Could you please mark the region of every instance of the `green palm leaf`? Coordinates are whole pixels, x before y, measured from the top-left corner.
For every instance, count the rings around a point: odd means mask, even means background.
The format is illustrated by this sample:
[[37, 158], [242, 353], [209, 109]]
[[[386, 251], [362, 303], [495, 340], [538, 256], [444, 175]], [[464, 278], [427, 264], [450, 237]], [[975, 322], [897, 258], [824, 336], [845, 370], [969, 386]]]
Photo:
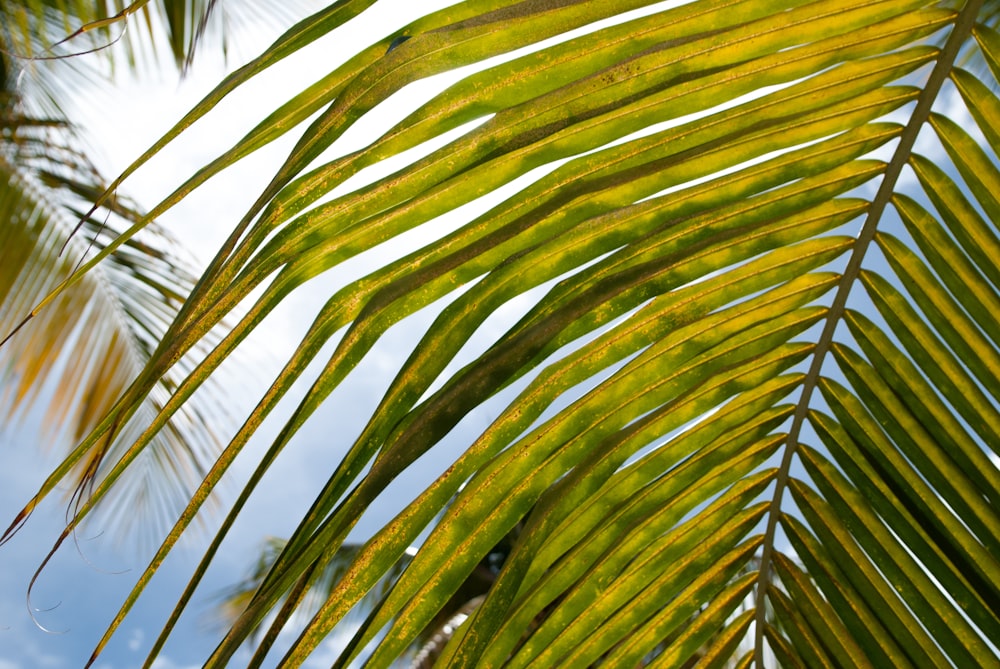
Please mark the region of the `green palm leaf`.
[[[441, 305], [308, 513], [252, 584], [208, 665], [223, 666], [260, 626], [253, 664], [273, 656], [298, 665], [391, 575], [393, 583], [349, 641], [336, 667], [363, 656], [370, 666], [389, 666], [463, 604], [457, 595], [504, 541], [512, 544], [487, 590], [435, 652], [447, 666], [692, 666], [765, 666], [1000, 666], [998, 403], [1000, 399], [997, 113], [996, 72], [975, 76], [954, 65], [962, 48], [998, 64], [998, 36], [976, 18], [995, 15], [973, 1], [956, 10], [920, 1], [703, 1], [631, 15], [642, 3], [469, 1], [430, 15], [367, 48], [288, 103], [153, 210], [161, 213], [210, 176], [325, 105], [209, 267], [137, 378], [70, 459], [116, 434], [161, 380], [249, 295], [255, 299], [244, 317], [178, 385], [151, 426], [108, 469], [65, 532], [82, 522], [202, 384], [279, 303], [323, 273], [352, 259], [377, 258], [376, 268], [332, 292], [293, 355], [213, 466], [98, 646], [99, 653], [255, 430], [330, 342], [332, 352], [244, 489], [150, 654], [153, 659], [195, 591], [232, 523], [285, 446], [394, 324], [430, 305]], [[354, 551], [337, 580], [322, 579], [326, 564], [342, 565], [349, 533], [395, 478], [448, 436], [466, 447], [401, 513]], [[357, 151], [338, 151], [338, 140], [354, 123], [413, 81], [470, 64], [480, 66]], [[370, 5], [346, 0], [297, 25], [259, 58], [227, 80], [126, 174], [246, 79]], [[325, 593], [290, 648], [275, 647], [278, 633], [313, 586]], [[529, 305], [521, 319], [494, 335], [482, 325], [514, 299]], [[488, 427], [471, 433], [462, 419], [498, 398], [503, 407]], [[974, 120], [958, 122], [932, 110], [951, 94]], [[405, 153], [403, 166], [357, 185], [366, 168]], [[941, 151], [934, 160], [916, 153], [918, 133], [931, 133]], [[424, 240], [389, 258], [386, 243], [405, 235]], [[147, 221], [142, 219], [98, 257], [110, 255]], [[59, 483], [60, 470], [38, 492], [43, 497]], [[408, 151], [439, 139], [416, 158]]]

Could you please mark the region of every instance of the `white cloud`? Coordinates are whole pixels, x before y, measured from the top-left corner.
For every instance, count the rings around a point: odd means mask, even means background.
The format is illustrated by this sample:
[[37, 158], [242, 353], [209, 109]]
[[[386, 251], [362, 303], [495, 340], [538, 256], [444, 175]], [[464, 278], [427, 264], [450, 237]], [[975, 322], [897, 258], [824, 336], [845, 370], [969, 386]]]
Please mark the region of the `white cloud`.
[[135, 629], [132, 633], [128, 643], [128, 648], [133, 651], [137, 651], [141, 646], [145, 636], [142, 629]]
[[20, 657], [14, 660], [8, 659], [0, 659], [0, 669], [61, 669], [68, 666], [65, 659], [44, 650], [33, 641], [26, 644], [21, 650]]
[[152, 669], [199, 669], [200, 665], [190, 664], [178, 664], [166, 657], [160, 656], [155, 659], [151, 665]]

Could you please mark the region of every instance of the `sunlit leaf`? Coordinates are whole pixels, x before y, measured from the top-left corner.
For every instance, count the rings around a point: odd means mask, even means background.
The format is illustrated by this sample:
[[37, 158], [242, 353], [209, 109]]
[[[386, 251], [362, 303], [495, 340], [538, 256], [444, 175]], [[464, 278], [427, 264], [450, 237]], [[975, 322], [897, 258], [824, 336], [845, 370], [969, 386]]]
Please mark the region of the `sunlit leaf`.
[[[232, 234], [160, 338], [145, 367], [81, 443], [73, 463], [131, 419], [162, 380], [178, 373], [161, 411], [108, 468], [65, 529], [68, 534], [121, 485], [134, 463], [269, 313], [334, 268], [361, 268], [325, 293], [299, 344], [198, 486], [95, 649], [96, 659], [266, 418], [284, 420], [180, 597], [146, 662], [150, 666], [199, 590], [232, 525], [302, 427], [333, 405], [396, 325], [403, 325], [411, 344], [357, 435], [332, 434], [344, 453], [317, 496], [245, 586], [206, 666], [226, 666], [249, 643], [253, 664], [303, 665], [335, 633], [346, 642], [332, 665], [386, 667], [413, 657], [447, 666], [874, 666], [1000, 666], [998, 408], [1000, 393], [998, 101], [994, 76], [956, 69], [960, 52], [997, 64], [996, 34], [975, 22], [997, 16], [980, 2], [700, 0], [679, 4], [474, 0], [427, 15], [392, 35], [380, 35], [269, 116], [153, 208], [158, 216], [213, 175], [314, 115], [248, 211], [231, 213]], [[123, 174], [123, 180], [239, 85], [322, 33], [345, 29], [367, 3], [346, 1], [301, 22], [213, 92]], [[447, 72], [458, 79], [353, 150], [343, 149], [339, 138], [410, 84]], [[419, 482], [409, 505], [355, 546], [359, 520], [428, 454], [446, 459], [437, 478]], [[40, 304], [48, 311], [150, 223], [141, 218]], [[193, 368], [181, 362], [243, 303], [248, 310]], [[522, 316], [496, 326], [495, 316], [514, 305]], [[46, 496], [67, 472], [58, 469], [38, 493]]]

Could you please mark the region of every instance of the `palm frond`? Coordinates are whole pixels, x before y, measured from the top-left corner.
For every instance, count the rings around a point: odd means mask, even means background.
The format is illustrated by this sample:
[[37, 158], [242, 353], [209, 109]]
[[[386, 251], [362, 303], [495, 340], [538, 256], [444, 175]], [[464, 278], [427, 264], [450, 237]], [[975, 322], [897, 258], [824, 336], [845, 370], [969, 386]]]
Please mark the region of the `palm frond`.
[[[57, 190], [31, 178], [22, 168], [3, 162], [3, 244], [0, 250], [0, 330], [10, 337], [0, 351], [0, 379], [4, 422], [11, 424], [24, 419], [38, 403], [47, 406], [42, 433], [45, 444], [76, 444], [111, 408], [149, 356], [162, 331], [194, 281], [176, 253], [176, 241], [149, 235], [126, 246], [97, 273], [65, 292], [54, 305], [25, 322], [38, 300], [70, 275], [89, 245], [101, 246], [107, 237], [114, 237], [117, 225], [109, 211], [101, 219], [85, 218], [80, 239], [68, 240], [76, 219], [69, 210], [56, 204], [69, 202]], [[129, 484], [120, 486], [118, 501], [107, 505], [102, 519], [129, 536], [149, 522], [148, 528], [164, 527], [218, 452], [219, 436], [213, 431], [228, 419], [225, 409], [203, 401], [186, 409], [157, 437], [155, 446], [143, 457]], [[141, 422], [124, 429], [121, 440], [100, 445], [81, 455], [68, 483], [80, 494], [102, 476], [108, 459], [141, 433]], [[172, 385], [169, 376], [147, 400], [143, 413], [148, 417], [159, 413]], [[132, 216], [137, 214], [118, 201], [116, 211]], [[57, 176], [49, 172], [45, 180], [56, 183]], [[180, 369], [190, 368], [190, 362], [182, 362]]]
[[[166, 42], [175, 64], [187, 68], [202, 37], [227, 42], [231, 25], [213, 0], [193, 2], [168, 0], [156, 3], [0, 3], [0, 134], [10, 245], [2, 254], [5, 274], [0, 338], [11, 337], [47, 293], [71, 276], [88, 253], [99, 252], [144, 215], [116, 189], [106, 198], [107, 184], [87, 156], [89, 146], [83, 130], [68, 119], [63, 109], [67, 89], [103, 84], [101, 65], [137, 67], [140, 59], [156, 55]], [[50, 443], [77, 442], [109, 410], [160, 341], [162, 330], [195, 282], [193, 266], [163, 229], [153, 223], [139, 236], [116, 248], [100, 271], [70, 289], [57, 306], [0, 350], [3, 367], [4, 417], [12, 421], [30, 412], [38, 401], [51, 402], [44, 436]], [[229, 420], [229, 410], [207, 395], [196, 405], [183, 408], [155, 440], [156, 445], [120, 489], [122, 502], [105, 505], [111, 523], [126, 534], [144, 525], [154, 538], [187, 497], [191, 482], [200, 480], [218, 450], [217, 427]], [[77, 452], [72, 487], [80, 495], [102, 475], [105, 457], [142, 433], [142, 424], [160, 412], [173, 389], [198, 358], [186, 355], [177, 371], [161, 379], [138, 419], [124, 431], [116, 446], [106, 443]], [[99, 50], [106, 59], [68, 57]], [[150, 510], [150, 514], [121, 512], [122, 506]], [[269, 12], [271, 17], [293, 9], [294, 4]], [[244, 19], [269, 11], [258, 5]], [[104, 207], [89, 207], [99, 197]]]
[[6, 58], [26, 62], [40, 62], [98, 51], [117, 45], [123, 49], [125, 61], [134, 66], [143, 58], [158, 58], [158, 50], [166, 49], [176, 67], [189, 67], [202, 38], [209, 38], [225, 52], [228, 48], [232, 28], [255, 19], [287, 21], [302, 10], [302, 2], [285, 3], [282, 8], [261, 2], [247, 2], [235, 13], [217, 0], [147, 0], [83, 3], [47, 2], [0, 2], [1, 41]]
[[[85, 519], [168, 419], [283, 299], [346, 260], [375, 258], [376, 268], [334, 290], [292, 356], [205, 478], [94, 652], [96, 657], [252, 434], [300, 379], [311, 384], [238, 499], [151, 652], [152, 661], [213, 559], [227, 531], [282, 450], [393, 325], [433, 304], [437, 309], [377, 407], [206, 663], [221, 667], [267, 621], [252, 663], [274, 656], [297, 666], [380, 584], [424, 532], [419, 550], [356, 632], [335, 667], [363, 657], [369, 666], [387, 666], [408, 652], [500, 540], [524, 524], [496, 580], [440, 652], [448, 666], [682, 666], [704, 658], [714, 666], [998, 666], [1000, 580], [998, 434], [1000, 338], [996, 220], [1000, 220], [996, 81], [981, 82], [955, 65], [963, 46], [998, 64], [997, 34], [981, 23], [979, 1], [954, 9], [916, 0], [781, 2], [703, 0], [666, 8], [646, 3], [469, 1], [428, 16], [362, 51], [283, 107], [152, 211], [165, 211], [196, 185], [326, 104], [205, 273], [134, 384], [79, 448], [86, 450], [115, 434], [177, 362], [252, 293], [248, 314], [183, 378], [150, 429], [108, 471], [66, 530]], [[295, 604], [340, 552], [359, 519], [396, 478], [447, 437], [461, 439], [464, 449], [402, 512], [366, 541], [290, 647], [275, 646]], [[412, 82], [474, 63], [480, 65], [359, 150], [339, 151], [338, 141], [354, 123]], [[371, 3], [346, 1], [296, 25], [262, 56], [225, 81], [137, 165], [238, 85], [290, 51], [338, 27]], [[492, 334], [481, 326], [514, 300], [528, 305], [521, 319]], [[423, 145], [392, 173], [357, 184], [364, 169]], [[503, 407], [487, 427], [470, 433], [464, 419], [491, 400]], [[406, 235], [423, 240], [389, 258], [388, 242]], [[303, 376], [329, 342], [333, 350], [318, 376]], [[109, 255], [145, 223], [144, 219], [102, 252]]]

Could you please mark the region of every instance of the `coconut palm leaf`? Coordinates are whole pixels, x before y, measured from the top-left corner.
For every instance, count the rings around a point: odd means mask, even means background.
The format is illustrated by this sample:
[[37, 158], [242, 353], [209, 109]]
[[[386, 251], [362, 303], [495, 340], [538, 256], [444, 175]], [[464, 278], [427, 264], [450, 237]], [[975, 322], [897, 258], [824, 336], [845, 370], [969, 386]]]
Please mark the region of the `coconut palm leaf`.
[[133, 2], [59, 2], [51, 0], [27, 2], [10, 2], [6, 0], [0, 4], [4, 50], [8, 56], [34, 62], [57, 59], [93, 51], [103, 51], [114, 43], [123, 46], [126, 62], [134, 67], [141, 58], [158, 58], [158, 50], [166, 48], [172, 61], [179, 67], [190, 66], [201, 38], [210, 37], [226, 52], [234, 28], [257, 19], [288, 21], [301, 7], [301, 3], [291, 2], [279, 7], [260, 2], [242, 2], [238, 13], [216, 0], [137, 0]]
[[[286, 540], [275, 537], [267, 537], [262, 544], [260, 553], [245, 579], [228, 588], [220, 594], [217, 610], [219, 624], [224, 628], [238, 618], [271, 568], [274, 561], [284, 548]], [[296, 617], [307, 617], [319, 607], [356, 557], [362, 545], [349, 543], [342, 545], [334, 559], [328, 562], [310, 588], [303, 591], [301, 600], [289, 602], [289, 606], [294, 607]], [[409, 554], [405, 554], [395, 567], [384, 575], [383, 583], [368, 595], [368, 601], [363, 601], [353, 616], [362, 622], [365, 614], [385, 593], [409, 562]], [[263, 633], [263, 624], [256, 634]]]
[[[254, 645], [254, 667], [269, 657], [299, 665], [391, 572], [425, 531], [418, 551], [353, 636], [335, 665], [388, 666], [405, 655], [501, 539], [524, 524], [493, 585], [440, 651], [441, 666], [687, 666], [998, 666], [1000, 553], [998, 249], [997, 71], [1000, 37], [978, 19], [996, 15], [980, 2], [705, 0], [681, 4], [469, 0], [427, 16], [364, 49], [276, 112], [152, 211], [164, 211], [210, 176], [324, 106], [211, 264], [138, 377], [77, 453], [115, 435], [165, 374], [248, 296], [249, 312], [179, 385], [149, 429], [112, 465], [65, 531], [85, 519], [157, 433], [244, 339], [288, 295], [350, 259], [370, 259], [374, 268], [332, 292], [297, 349], [214, 465], [98, 645], [94, 660], [255, 430], [300, 379], [311, 383], [230, 512], [150, 654], [151, 663], [212, 561], [227, 531], [282, 450], [395, 324], [433, 304], [436, 309], [377, 407], [210, 657], [206, 666], [224, 666], [263, 623], [270, 628]], [[464, 444], [447, 469], [361, 548], [289, 647], [275, 645], [295, 608], [388, 485], [447, 437]], [[299, 24], [221, 86], [135, 165], [139, 165], [236, 86], [296, 48], [342, 25], [371, 2], [345, 0]], [[338, 141], [351, 126], [410, 83], [466, 66], [459, 79], [358, 150], [341, 150]], [[502, 407], [484, 430], [462, 421], [489, 401]], [[525, 314], [497, 331], [486, 320], [515, 301]], [[962, 50], [980, 55], [990, 69], [973, 75], [955, 65]], [[304, 375], [329, 342], [333, 348], [318, 376]], [[110, 254], [144, 224], [145, 218], [101, 253]], [[45, 497], [61, 479], [57, 471], [37, 493]], [[365, 169], [402, 155], [382, 173]]]
[[[119, 214], [133, 219], [139, 215], [121, 199], [97, 218], [84, 218], [79, 239], [69, 239], [81, 213], [68, 192], [71, 188], [83, 192], [94, 189], [92, 181], [81, 183], [69, 175], [67, 160], [51, 166], [62, 173], [26, 170], [30, 162], [22, 155], [15, 155], [16, 162], [0, 161], [0, 208], [4, 221], [0, 251], [0, 328], [9, 337], [0, 351], [0, 392], [3, 420], [8, 426], [28, 417], [37, 406], [45, 406], [43, 443], [76, 444], [111, 407], [149, 355], [194, 280], [190, 266], [178, 255], [176, 242], [152, 227], [148, 235], [124, 245], [99, 272], [62, 294], [56, 306], [25, 322], [34, 304], [70, 274], [91, 245], [99, 247], [121, 227]], [[206, 413], [218, 414], [218, 408], [204, 400], [189, 407], [159, 436], [129, 485], [121, 487], [117, 504], [107, 506], [104, 518], [130, 535], [147, 523], [163, 528], [217, 453], [219, 440]], [[91, 450], [74, 469], [70, 485], [80, 492], [100, 475], [106, 456], [122, 446], [107, 443]], [[148, 418], [157, 413], [172, 383], [168, 376], [146, 401], [142, 413]], [[137, 437], [138, 424], [125, 431]], [[93, 177], [79, 172], [76, 178]], [[178, 371], [191, 365], [184, 361]]]
[[[93, 83], [99, 77], [93, 61], [78, 59], [36, 60], [55, 54], [49, 48], [67, 26], [102, 15], [101, 3], [0, 3], [0, 172], [4, 245], [0, 253], [0, 337], [5, 341], [0, 354], [0, 417], [11, 425], [46, 403], [44, 443], [76, 444], [109, 409], [147, 358], [194, 282], [193, 264], [158, 224], [148, 225], [143, 236], [120, 246], [101, 270], [63, 294], [58, 306], [25, 325], [34, 305], [69, 276], [88, 253], [102, 248], [130, 224], [142, 218], [137, 207], [117, 192], [104, 200], [104, 208], [87, 210], [108, 186], [89, 159], [86, 139], [61, 111], [66, 85]], [[120, 503], [106, 507], [120, 529], [168, 524], [218, 450], [219, 440], [211, 425], [227, 414], [207, 398], [185, 409], [163, 432], [128, 485], [121, 488]], [[90, 450], [73, 471], [73, 488], [81, 492], [100, 472], [111, 443]], [[143, 408], [146, 419], [157, 414], [172, 385], [190, 370], [190, 359], [182, 361], [177, 379], [163, 378]], [[176, 16], [176, 5], [197, 13], [209, 9], [198, 3], [165, 3]], [[146, 49], [157, 40], [143, 38], [136, 45]], [[134, 513], [145, 507], [151, 514]]]

